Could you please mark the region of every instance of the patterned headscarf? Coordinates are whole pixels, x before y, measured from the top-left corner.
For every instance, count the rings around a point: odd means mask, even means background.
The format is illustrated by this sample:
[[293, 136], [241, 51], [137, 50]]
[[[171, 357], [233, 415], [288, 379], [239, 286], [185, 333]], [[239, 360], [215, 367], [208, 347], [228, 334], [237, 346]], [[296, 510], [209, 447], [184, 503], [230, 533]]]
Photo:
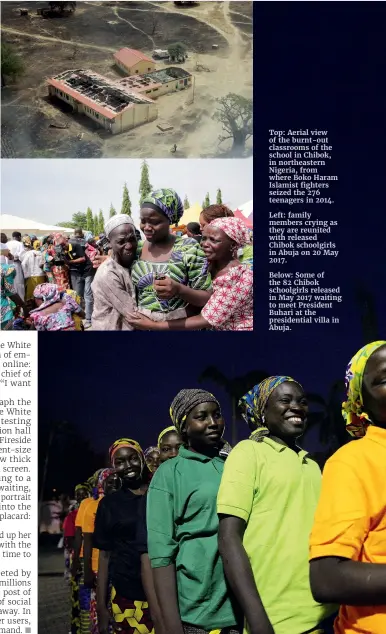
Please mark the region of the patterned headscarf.
[[45, 283], [37, 285], [34, 290], [33, 294], [36, 299], [42, 299], [43, 303], [37, 308], [30, 312], [33, 313], [40, 311], [60, 301], [61, 299], [61, 295], [56, 284]]
[[144, 451], [144, 454], [145, 460], [151, 453], [155, 452], [158, 454], [159, 454], [159, 450], [158, 446], [150, 446]]
[[96, 471], [89, 479], [88, 477], [87, 483], [90, 488], [92, 494], [94, 498], [96, 497], [97, 493], [97, 486], [99, 474], [104, 470], [101, 468]]
[[158, 447], [159, 446], [149, 446], [144, 452], [144, 456], [146, 464], [149, 470], [149, 471], [153, 473], [153, 468], [148, 459], [151, 453], [155, 452], [158, 456], [160, 455], [160, 451]]
[[39, 250], [41, 246], [41, 242], [39, 240], [35, 240], [33, 243], [33, 249], [37, 251]]
[[154, 191], [148, 196], [144, 198], [141, 204], [141, 208], [149, 207], [154, 208], [164, 214], [172, 225], [177, 224], [183, 215], [184, 211], [183, 203], [177, 193], [172, 189], [160, 189]]
[[178, 432], [180, 435], [185, 425], [187, 417], [194, 408], [201, 403], [212, 402], [216, 403], [221, 410], [220, 404], [213, 394], [201, 389], [183, 389], [175, 397], [170, 407], [170, 414], [172, 421]]
[[108, 239], [114, 229], [126, 224], [129, 224], [135, 228], [134, 222], [132, 218], [127, 214], [119, 214], [114, 216], [109, 219], [105, 226], [105, 234]]
[[113, 443], [109, 449], [109, 455], [111, 464], [113, 465], [113, 459], [116, 451], [122, 447], [128, 447], [134, 449], [138, 454], [140, 456], [142, 469], [145, 462], [144, 454], [142, 449], [138, 442], [132, 439], [126, 438], [122, 438], [117, 440]]
[[65, 245], [68, 243], [68, 240], [66, 236], [61, 233], [57, 233], [53, 235], [53, 242], [54, 246]]
[[104, 494], [104, 484], [107, 478], [113, 473], [114, 473], [114, 469], [110, 468], [105, 468], [100, 472], [98, 477], [97, 484], [97, 495], [98, 497]]
[[[246, 394], [239, 400], [239, 406], [242, 412], [242, 416], [250, 428], [253, 428], [259, 432], [257, 435], [260, 437], [268, 434], [269, 430], [265, 425], [264, 412], [269, 398], [273, 391], [280, 385], [285, 382], [295, 382], [299, 385], [299, 383], [289, 376], [271, 376], [256, 385]], [[256, 438], [256, 431], [252, 435]]]
[[346, 400], [342, 404], [342, 414], [346, 424], [346, 428], [350, 435], [357, 437], [363, 437], [366, 433], [368, 426], [372, 424], [367, 413], [363, 409], [362, 387], [363, 383], [363, 378], [367, 362], [371, 355], [379, 348], [386, 345], [386, 341], [376, 341], [368, 344], [360, 349], [351, 360], [347, 368], [345, 379], [347, 393]]
[[91, 487], [89, 483], [87, 482], [83, 483], [82, 483], [75, 486], [75, 494], [78, 490], [82, 489], [86, 489], [89, 495], [91, 495]]
[[173, 425], [163, 429], [159, 435], [157, 445], [158, 443], [158, 448], [160, 448], [163, 437], [167, 434], [172, 432], [178, 434], [177, 428]]
[[250, 243], [250, 233], [243, 221], [237, 218], [233, 217], [229, 217], [227, 218], [219, 218], [214, 220], [210, 223], [210, 227], [215, 227], [221, 229], [230, 238], [236, 243], [238, 247], [242, 247], [249, 243]]
[[27, 248], [31, 248], [32, 247], [32, 243], [31, 238], [27, 235], [28, 236], [23, 236], [22, 240], [22, 244]]

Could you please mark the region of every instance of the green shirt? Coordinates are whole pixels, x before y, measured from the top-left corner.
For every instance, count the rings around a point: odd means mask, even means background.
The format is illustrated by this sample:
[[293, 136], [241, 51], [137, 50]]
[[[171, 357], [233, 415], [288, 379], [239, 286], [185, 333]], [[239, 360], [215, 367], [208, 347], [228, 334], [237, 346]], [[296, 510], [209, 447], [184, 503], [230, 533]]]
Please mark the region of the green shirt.
[[218, 629], [235, 625], [237, 620], [227, 590], [222, 562], [218, 550], [218, 518], [216, 510], [216, 500], [224, 465], [224, 459], [220, 457], [210, 458], [181, 447], [177, 457], [162, 464], [153, 476], [148, 492], [147, 511], [148, 551], [152, 567], [156, 568], [175, 564], [176, 570], [179, 609], [182, 622], [207, 630]]
[[[241, 442], [232, 450], [226, 463], [218, 496], [217, 513], [239, 517], [247, 523], [243, 541], [244, 547], [249, 558], [258, 592], [276, 634], [299, 634], [317, 626], [322, 620], [334, 612], [335, 607], [317, 604], [312, 597], [309, 581], [308, 544], [321, 487], [321, 474], [318, 465], [302, 450], [298, 453], [266, 437], [260, 442], [246, 440]], [[249, 634], [249, 629], [246, 624], [243, 634]]]
[[242, 248], [242, 252], [239, 256], [238, 258], [241, 263], [250, 266], [253, 270], [253, 245], [246, 245]]

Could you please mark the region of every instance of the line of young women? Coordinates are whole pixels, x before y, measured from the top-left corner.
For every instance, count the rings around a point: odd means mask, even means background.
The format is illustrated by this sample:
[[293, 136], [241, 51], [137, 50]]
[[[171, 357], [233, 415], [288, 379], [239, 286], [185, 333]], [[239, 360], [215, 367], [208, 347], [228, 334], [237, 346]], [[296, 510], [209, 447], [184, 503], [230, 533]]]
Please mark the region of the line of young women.
[[[361, 498], [368, 479], [381, 481], [386, 474], [386, 340], [367, 345], [352, 358], [347, 375], [347, 397], [342, 409], [350, 433], [369, 433], [367, 444], [349, 443], [327, 462], [327, 471], [354, 454], [351, 476], [359, 488], [344, 497], [342, 511], [334, 499], [343, 499], [338, 470], [332, 488], [331, 478], [324, 483], [318, 466], [296, 442], [306, 429], [308, 405], [302, 385], [289, 376], [273, 376], [263, 381], [242, 398], [240, 404], [252, 435], [232, 449], [223, 441], [224, 423], [219, 402], [214, 395], [200, 389], [181, 390], [173, 400], [170, 411], [173, 426], [160, 434], [158, 445], [144, 453], [136, 441], [126, 438], [116, 441], [110, 449], [111, 466], [120, 481], [120, 490], [99, 500], [92, 540], [93, 547], [100, 549], [96, 596], [97, 622], [90, 631], [105, 634], [111, 631], [132, 634], [305, 634], [352, 634], [358, 632], [382, 634], [386, 631], [385, 568], [386, 519], [383, 495]], [[355, 545], [349, 547], [355, 533]], [[334, 582], [334, 573], [341, 581]], [[359, 498], [363, 506], [359, 512]]]

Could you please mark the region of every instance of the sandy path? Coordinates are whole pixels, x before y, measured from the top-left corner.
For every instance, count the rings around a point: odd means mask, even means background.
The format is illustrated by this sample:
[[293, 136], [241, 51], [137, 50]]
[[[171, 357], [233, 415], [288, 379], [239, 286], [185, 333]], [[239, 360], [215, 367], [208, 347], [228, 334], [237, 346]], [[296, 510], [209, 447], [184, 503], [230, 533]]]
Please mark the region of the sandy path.
[[45, 36], [36, 34], [28, 33], [21, 31], [8, 27], [2, 27], [1, 31], [5, 32], [23, 37], [35, 39], [52, 42], [58, 42], [81, 48], [89, 48], [97, 50], [106, 51], [115, 53], [117, 48], [112, 48], [78, 42], [73, 40], [66, 40], [54, 37]]
[[242, 13], [237, 11], [235, 11], [232, 9], [230, 9], [232, 15], [238, 15], [246, 19], [251, 23], [253, 22], [253, 18]]
[[136, 30], [143, 34], [144, 35], [151, 41], [153, 49], [156, 48], [155, 42], [152, 36], [151, 36], [145, 32], [134, 25], [133, 23], [119, 15], [117, 6], [116, 6], [112, 8], [114, 15], [121, 21], [125, 22], [126, 23], [135, 30]]

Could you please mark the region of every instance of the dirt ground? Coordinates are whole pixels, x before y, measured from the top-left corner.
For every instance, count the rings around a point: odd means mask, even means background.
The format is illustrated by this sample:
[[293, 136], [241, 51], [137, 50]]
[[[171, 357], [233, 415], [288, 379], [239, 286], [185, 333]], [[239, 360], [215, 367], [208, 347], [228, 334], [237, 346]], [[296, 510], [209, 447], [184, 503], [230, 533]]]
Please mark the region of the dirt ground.
[[[252, 2], [207, 1], [190, 8], [176, 7], [173, 2], [86, 2], [77, 2], [77, 11], [70, 17], [45, 19], [35, 13], [37, 8], [46, 6], [45, 2], [2, 2], [2, 37], [17, 49], [25, 64], [25, 74], [14, 84], [2, 88], [2, 156], [6, 158], [73, 158], [108, 157], [165, 158], [230, 157], [231, 142], [219, 145], [218, 138], [221, 133], [221, 124], [212, 119], [217, 106], [216, 99], [230, 92], [252, 98], [252, 59], [253, 51], [252, 28]], [[70, 68], [86, 68], [115, 79], [121, 77], [113, 62], [113, 53], [125, 45], [151, 55], [153, 48], [166, 48], [174, 41], [182, 41], [188, 49], [188, 58], [182, 67], [194, 74], [194, 88], [160, 97], [157, 102], [159, 116], [156, 121], [117, 136], [112, 136], [96, 127], [89, 118], [66, 111], [64, 102], [54, 103], [47, 98], [47, 78]], [[166, 121], [174, 125], [170, 132], [161, 132], [156, 125], [161, 121]], [[20, 7], [30, 9], [30, 17], [20, 17]], [[252, 138], [248, 143], [246, 155], [252, 154]], [[209, 70], [197, 71], [197, 63]], [[173, 155], [170, 148], [177, 144], [177, 152]], [[51, 125], [67, 125], [66, 130]], [[157, 69], [165, 64], [157, 61]]]

